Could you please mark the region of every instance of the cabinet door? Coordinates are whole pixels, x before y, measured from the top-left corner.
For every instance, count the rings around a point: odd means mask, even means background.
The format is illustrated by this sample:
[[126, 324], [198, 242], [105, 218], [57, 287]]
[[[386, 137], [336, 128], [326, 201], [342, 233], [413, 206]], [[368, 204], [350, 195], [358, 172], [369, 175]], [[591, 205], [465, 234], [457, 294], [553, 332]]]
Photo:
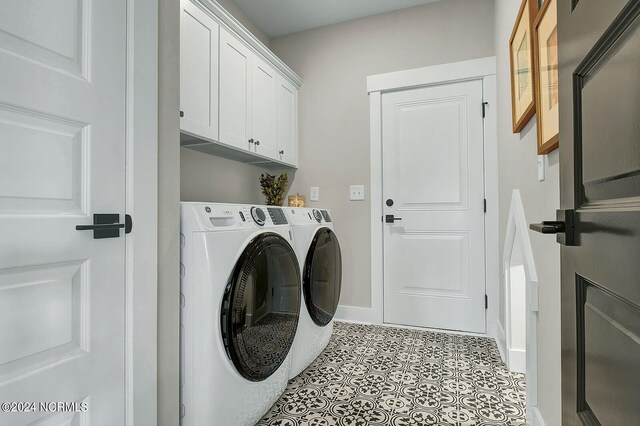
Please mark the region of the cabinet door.
[[248, 149], [253, 145], [248, 142], [251, 137], [251, 97], [250, 82], [252, 58], [253, 54], [246, 46], [223, 28], [220, 28], [220, 77], [219, 81], [220, 91], [220, 142], [244, 149]]
[[254, 57], [252, 76], [253, 84], [252, 89], [252, 136], [255, 141], [255, 151], [260, 154], [271, 158], [278, 159], [277, 144], [277, 99], [278, 75], [273, 67], [256, 57]]
[[277, 130], [278, 140], [277, 146], [278, 160], [297, 167], [297, 133], [298, 129], [297, 122], [297, 89], [283, 77], [279, 76], [278, 79], [277, 95], [278, 101], [278, 118], [277, 120], [278, 126]]
[[210, 17], [190, 1], [182, 1], [181, 25], [180, 70], [181, 77], [180, 88], [181, 130], [199, 137], [212, 140], [218, 140], [218, 61], [219, 25]]

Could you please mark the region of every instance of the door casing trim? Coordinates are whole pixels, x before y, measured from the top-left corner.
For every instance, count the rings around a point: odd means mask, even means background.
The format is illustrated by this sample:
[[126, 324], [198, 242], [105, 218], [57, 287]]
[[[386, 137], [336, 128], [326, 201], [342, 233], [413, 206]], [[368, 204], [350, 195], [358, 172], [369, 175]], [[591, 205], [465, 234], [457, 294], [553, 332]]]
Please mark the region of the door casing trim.
[[[383, 281], [384, 272], [382, 206], [382, 93], [473, 80], [483, 80], [483, 100], [488, 103], [484, 120], [484, 137], [485, 197], [487, 201], [487, 212], [485, 216], [485, 268], [486, 292], [488, 299], [488, 308], [486, 312], [487, 335], [496, 338], [499, 308], [499, 262], [498, 183], [497, 114], [496, 57], [488, 57], [478, 59], [375, 75], [366, 77], [370, 103], [370, 182], [371, 204], [371, 300], [370, 323], [384, 324], [383, 311], [384, 304]], [[478, 114], [482, 111], [482, 106], [478, 104]], [[342, 311], [349, 308], [345, 306]]]
[[126, 425], [157, 424], [157, 295], [158, 175], [158, 2], [153, 0], [126, 0], [126, 99], [125, 103], [126, 189], [126, 213], [133, 217], [133, 231], [126, 235], [125, 286], [125, 409]]

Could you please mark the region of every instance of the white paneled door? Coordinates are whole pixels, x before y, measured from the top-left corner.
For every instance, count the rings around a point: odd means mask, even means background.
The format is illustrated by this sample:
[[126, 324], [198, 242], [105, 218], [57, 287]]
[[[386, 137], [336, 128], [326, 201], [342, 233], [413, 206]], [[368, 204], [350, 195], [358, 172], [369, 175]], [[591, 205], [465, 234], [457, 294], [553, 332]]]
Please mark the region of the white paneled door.
[[396, 92], [382, 95], [383, 131], [384, 293], [384, 321], [388, 323], [482, 333], [486, 331], [485, 314], [484, 181], [482, 95], [482, 82], [478, 80]]
[[[125, 114], [126, 4], [124, 0], [97, 1], [83, 0], [22, 0], [3, 2], [0, 17], [0, 265], [0, 402], [36, 403], [32, 405], [5, 405], [0, 413], [0, 425], [47, 424], [64, 425], [121, 425], [125, 423], [125, 349], [125, 237], [121, 228], [117, 238], [93, 239], [93, 231], [76, 231], [76, 225], [92, 225], [94, 213], [115, 213], [124, 223], [125, 203]], [[71, 403], [65, 406], [38, 403]]]

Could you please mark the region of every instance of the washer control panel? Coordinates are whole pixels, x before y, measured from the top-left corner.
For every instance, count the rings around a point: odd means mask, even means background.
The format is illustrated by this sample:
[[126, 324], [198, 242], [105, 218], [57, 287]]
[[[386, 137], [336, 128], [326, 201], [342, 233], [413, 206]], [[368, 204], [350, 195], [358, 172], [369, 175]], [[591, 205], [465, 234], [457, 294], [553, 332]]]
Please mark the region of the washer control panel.
[[328, 211], [326, 210], [321, 210], [322, 217], [324, 218], [324, 221], [328, 223], [332, 221]]
[[284, 213], [282, 209], [277, 207], [268, 207], [267, 209], [270, 216], [274, 225], [284, 225], [288, 224], [288, 222]]

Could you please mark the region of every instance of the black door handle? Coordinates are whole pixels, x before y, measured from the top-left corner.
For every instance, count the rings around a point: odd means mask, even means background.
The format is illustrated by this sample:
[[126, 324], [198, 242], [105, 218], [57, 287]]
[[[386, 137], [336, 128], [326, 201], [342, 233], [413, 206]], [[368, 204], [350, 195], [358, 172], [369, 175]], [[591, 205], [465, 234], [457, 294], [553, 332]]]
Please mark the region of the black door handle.
[[568, 246], [573, 246], [578, 244], [576, 234], [575, 223], [576, 225], [576, 214], [574, 210], [570, 209], [564, 210], [556, 210], [556, 221], [545, 221], [538, 223], [530, 224], [529, 228], [534, 231], [544, 234], [557, 234], [556, 239], [558, 243]]
[[93, 239], [116, 238], [120, 236], [119, 229], [124, 228], [126, 234], [130, 233], [132, 229], [132, 219], [130, 215], [125, 215], [125, 223], [119, 223], [119, 214], [93, 214], [93, 225], [76, 225], [75, 229], [81, 231], [92, 230], [94, 233]]
[[107, 224], [85, 225], [76, 225], [76, 230], [108, 230], [124, 228], [126, 224], [122, 223], [118, 223], [120, 224]]
[[542, 223], [530, 224], [530, 229], [537, 232], [545, 234], [554, 234], [561, 233], [565, 232], [565, 222], [557, 221], [543, 221]]
[[388, 223], [394, 223], [395, 221], [399, 221], [403, 219], [395, 216], [391, 214], [392, 215], [386, 215], [385, 218], [385, 222]]

